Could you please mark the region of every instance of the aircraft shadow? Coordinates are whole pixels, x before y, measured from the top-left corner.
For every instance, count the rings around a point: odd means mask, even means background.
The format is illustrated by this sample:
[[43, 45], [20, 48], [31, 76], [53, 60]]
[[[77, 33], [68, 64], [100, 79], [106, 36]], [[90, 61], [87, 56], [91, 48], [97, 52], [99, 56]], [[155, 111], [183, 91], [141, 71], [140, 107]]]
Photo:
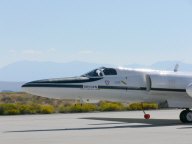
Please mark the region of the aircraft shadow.
[[[34, 132], [45, 132], [62, 131], [75, 131], [92, 130], [100, 130], [111, 129], [128, 128], [144, 128], [157, 127], [178, 126], [180, 125], [185, 126], [189, 126], [191, 124], [184, 124], [179, 121], [181, 120], [173, 119], [150, 119], [148, 120], [136, 118], [110, 118], [94, 117], [91, 117], [87, 118], [80, 118], [83, 119], [96, 120], [103, 121], [107, 121], [111, 123], [106, 123], [88, 124], [90, 125], [94, 125], [94, 127], [90, 127], [74, 128], [53, 129], [42, 129], [26, 130], [10, 131], [6, 131], [3, 133], [17, 133]], [[181, 129], [183, 128], [178, 128]], [[188, 128], [190, 127], [186, 127]], [[103, 126], [100, 126], [101, 125]]]
[[179, 121], [181, 120], [175, 119], [149, 119], [147, 120], [143, 118], [110, 118], [94, 117], [90, 117], [88, 118], [84, 118], [82, 119], [98, 120], [106, 121], [115, 122], [127, 123], [131, 124], [135, 124], [136, 125], [131, 125], [131, 127], [149, 127], [170, 126], [181, 125], [185, 125]]

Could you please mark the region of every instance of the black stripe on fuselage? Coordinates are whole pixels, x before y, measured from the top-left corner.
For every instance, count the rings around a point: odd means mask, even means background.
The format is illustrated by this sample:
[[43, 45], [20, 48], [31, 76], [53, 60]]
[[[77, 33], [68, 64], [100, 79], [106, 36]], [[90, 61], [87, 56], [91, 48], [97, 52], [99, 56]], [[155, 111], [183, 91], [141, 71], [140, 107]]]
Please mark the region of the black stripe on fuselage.
[[81, 78], [76, 78], [60, 79], [51, 79], [43, 80], [33, 81], [25, 84], [21, 87], [66, 87], [71, 88], [69, 87], [74, 88], [82, 88], [83, 86], [78, 84], [83, 83], [94, 82], [102, 79], [104, 78], [93, 78], [83, 77]]
[[83, 85], [73, 85], [59, 84], [42, 84], [36, 83], [38, 84], [34, 83], [32, 84], [28, 84], [21, 86], [25, 88], [26, 87], [33, 87], [37, 88], [38, 87], [42, 87], [47, 88], [45, 87], [52, 88], [83, 88]]
[[111, 89], [124, 90], [145, 90], [147, 89], [143, 87], [137, 88], [139, 87], [132, 87], [118, 86], [98, 86], [99, 89]]
[[176, 89], [162, 88], [151, 88], [152, 91], [165, 91], [169, 92], [167, 91], [174, 92], [186, 92], [186, 89]]
[[30, 82], [28, 83], [43, 84], [64, 84], [79, 83], [93, 82], [103, 79], [101, 76], [101, 78], [97, 78], [96, 76], [96, 78], [92, 77], [92, 78], [83, 77], [81, 78], [74, 78], [60, 79], [55, 80], [53, 79], [41, 80]]
[[[25, 87], [41, 87], [56, 88], [83, 88], [83, 85], [79, 85], [62, 84], [54, 83], [56, 84], [50, 83], [29, 83], [29, 84], [22, 86]], [[146, 87], [133, 87], [117, 86], [110, 86], [100, 85], [99, 84], [98, 89], [103, 89], [118, 90], [139, 90], [146, 91]], [[186, 92], [186, 90], [184, 89], [177, 89], [161, 88], [151, 88], [151, 91], [159, 91], [174, 92]]]

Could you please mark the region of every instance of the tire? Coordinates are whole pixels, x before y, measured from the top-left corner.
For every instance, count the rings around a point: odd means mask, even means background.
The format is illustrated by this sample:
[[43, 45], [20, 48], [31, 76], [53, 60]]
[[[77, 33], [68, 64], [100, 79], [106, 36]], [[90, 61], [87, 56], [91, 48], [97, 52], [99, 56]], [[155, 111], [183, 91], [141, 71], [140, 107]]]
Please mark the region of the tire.
[[187, 111], [186, 115], [186, 119], [187, 123], [192, 123], [192, 111]]
[[180, 121], [183, 123], [187, 123], [187, 121], [186, 116], [188, 112], [189, 111], [185, 110], [181, 112], [180, 115]]
[[185, 110], [181, 112], [180, 115], [180, 121], [183, 123], [192, 123], [192, 111], [188, 110]]

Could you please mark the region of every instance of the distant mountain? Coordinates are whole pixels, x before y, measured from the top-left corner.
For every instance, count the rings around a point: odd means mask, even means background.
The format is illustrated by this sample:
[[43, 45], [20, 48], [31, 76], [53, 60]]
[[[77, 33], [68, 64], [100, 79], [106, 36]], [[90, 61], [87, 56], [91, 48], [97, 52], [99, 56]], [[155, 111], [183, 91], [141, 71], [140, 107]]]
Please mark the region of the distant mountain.
[[63, 63], [49, 62], [45, 62], [25, 61], [20, 61], [22, 62], [17, 62], [6, 66], [2, 68], [0, 68], [0, 81], [28, 81], [41, 79], [52, 78], [62, 77], [75, 76], [81, 75], [95, 68], [100, 67], [103, 65], [90, 63], [82, 62], [75, 62]]
[[[98, 64], [82, 62], [77, 62], [79, 61], [66, 63], [46, 62], [25, 61], [20, 61], [22, 62], [17, 62], [6, 66], [2, 68], [0, 68], [0, 81], [12, 81], [16, 82], [25, 81], [29, 81], [41, 79], [62, 77], [77, 76], [84, 74], [84, 73], [89, 71], [98, 67], [104, 66], [109, 67], [114, 67], [114, 66], [106, 64]], [[125, 66], [125, 67], [136, 68], [149, 68], [163, 70], [173, 70], [175, 65], [178, 63], [180, 65], [179, 67], [179, 71], [191, 71], [192, 73], [192, 64], [182, 63], [184, 62], [172, 61], [161, 61], [163, 62], [158, 62], [151, 65], [150, 66], [138, 64], [134, 64]]]
[[21, 91], [21, 86], [26, 82], [5, 82], [1, 81], [0, 84], [0, 92], [16, 92]]
[[179, 64], [179, 71], [188, 72], [192, 72], [192, 64], [190, 64], [178, 61], [159, 61], [161, 62], [157, 62], [151, 65], [144, 65], [136, 64], [126, 65], [126, 67], [135, 68], [146, 68], [153, 69], [162, 70], [166, 70], [173, 71], [176, 64]]
[[179, 71], [181, 71], [192, 72], [192, 64], [184, 63], [185, 62], [173, 61], [161, 61], [163, 62], [158, 62], [151, 65], [151, 68], [155, 69], [166, 70], [173, 70], [176, 64], [179, 64]]

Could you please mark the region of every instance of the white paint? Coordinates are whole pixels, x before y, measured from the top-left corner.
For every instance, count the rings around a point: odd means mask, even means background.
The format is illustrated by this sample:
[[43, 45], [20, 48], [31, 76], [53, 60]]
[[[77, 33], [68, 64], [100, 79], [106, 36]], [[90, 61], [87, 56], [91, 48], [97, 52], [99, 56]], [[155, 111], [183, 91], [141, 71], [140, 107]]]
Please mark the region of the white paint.
[[[186, 73], [163, 71], [150, 70], [142, 69], [134, 69], [116, 68], [117, 75], [104, 75], [103, 79], [96, 81], [92, 82], [80, 83], [67, 83], [70, 85], [83, 85], [83, 88], [67, 88], [51, 87], [53, 88], [47, 87], [24, 87], [24, 90], [29, 93], [41, 96], [50, 98], [65, 99], [89, 99], [91, 103], [91, 101], [98, 101], [103, 100], [123, 102], [168, 102], [168, 107], [183, 108], [192, 108], [192, 89], [190, 84], [192, 84], [192, 74]], [[139, 90], [135, 90], [123, 89], [124, 90], [116, 89], [100, 89], [99, 86], [123, 87], [134, 88]], [[82, 80], [87, 79], [86, 77], [77, 77], [76, 80]], [[147, 76], [151, 80], [150, 87], [147, 81]], [[156, 89], [171, 89], [172, 91], [168, 91], [158, 90]], [[175, 90], [185, 90], [186, 88], [187, 92], [173, 91]], [[53, 82], [59, 79], [50, 79], [49, 82]], [[70, 80], [73, 78], [69, 78], [66, 80]], [[147, 90], [142, 90], [145, 88]], [[140, 88], [143, 88], [141, 91]]]

